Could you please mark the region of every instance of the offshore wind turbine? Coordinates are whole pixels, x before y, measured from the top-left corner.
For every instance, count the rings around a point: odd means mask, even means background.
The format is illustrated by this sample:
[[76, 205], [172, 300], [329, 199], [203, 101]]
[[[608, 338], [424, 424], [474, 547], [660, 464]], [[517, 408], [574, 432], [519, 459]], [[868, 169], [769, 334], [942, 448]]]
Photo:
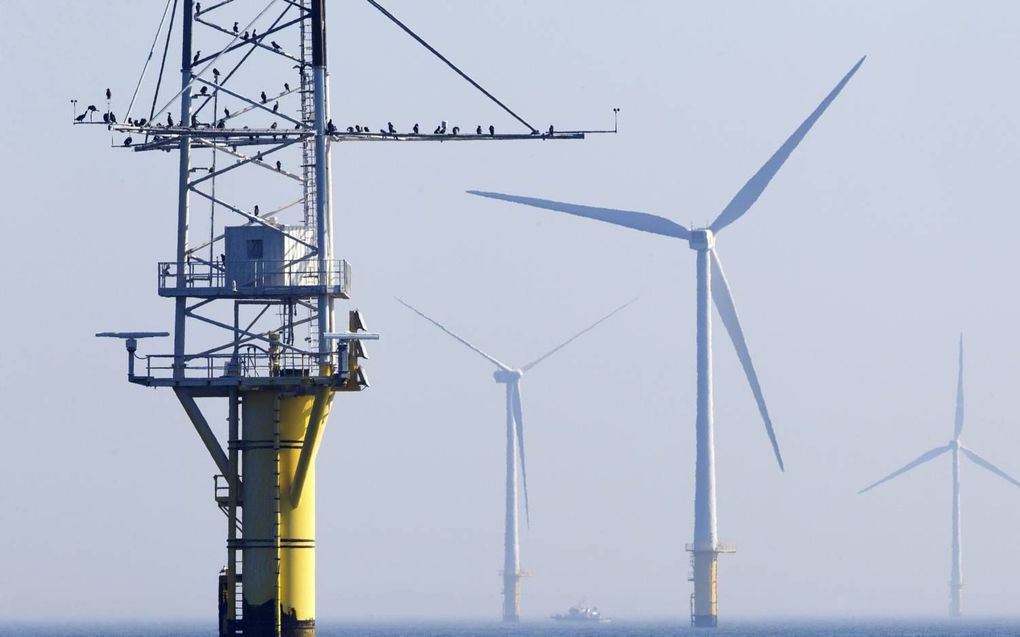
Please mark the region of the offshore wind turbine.
[[963, 339], [961, 334], [959, 349], [959, 361], [954, 434], [948, 444], [931, 449], [901, 468], [858, 492], [862, 494], [920, 465], [928, 462], [946, 453], [952, 453], [952, 534], [950, 596], [950, 616], [959, 617], [962, 613], [962, 576], [960, 510], [960, 457], [961, 452], [971, 461], [1020, 488], [1020, 483], [1004, 471], [961, 443], [961, 434], [964, 422], [963, 348]]
[[641, 212], [594, 207], [491, 192], [469, 191], [470, 194], [513, 202], [598, 220], [650, 233], [687, 241], [690, 248], [697, 252], [697, 405], [696, 428], [696, 482], [694, 528], [694, 542], [686, 547], [692, 556], [694, 590], [691, 602], [691, 621], [693, 626], [712, 627], [717, 626], [717, 559], [720, 552], [733, 552], [732, 548], [720, 544], [717, 537], [713, 413], [710, 296], [733, 343], [754, 396], [779, 466], [783, 470], [783, 463], [773, 427], [737, 315], [734, 303], [716, 247], [716, 235], [747, 212], [803, 138], [864, 62], [863, 56], [846, 74], [807, 118], [742, 188], [708, 227], [690, 229], [662, 216]]
[[503, 622], [518, 622], [520, 617], [520, 581], [522, 574], [520, 566], [518, 474], [517, 469], [519, 461], [524, 497], [526, 519], [530, 527], [524, 443], [523, 416], [520, 385], [524, 374], [584, 334], [590, 331], [631, 304], [633, 300], [617, 308], [536, 359], [519, 368], [514, 368], [498, 360], [398, 297], [397, 301], [493, 364], [497, 368], [493, 374], [495, 382], [505, 385], [506, 423], [506, 497], [504, 566], [502, 571], [503, 583]]

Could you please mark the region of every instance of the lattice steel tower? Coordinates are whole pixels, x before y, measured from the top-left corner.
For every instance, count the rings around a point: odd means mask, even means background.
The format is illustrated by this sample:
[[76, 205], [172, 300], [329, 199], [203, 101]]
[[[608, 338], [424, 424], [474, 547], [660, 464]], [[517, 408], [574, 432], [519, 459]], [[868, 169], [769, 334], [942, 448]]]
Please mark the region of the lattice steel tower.
[[[497, 134], [492, 127], [461, 134], [458, 128], [400, 132], [391, 124], [376, 134], [363, 126], [337, 128], [330, 119], [324, 0], [216, 0], [203, 5], [192, 0], [168, 0], [143, 72], [123, 119], [118, 122], [107, 90], [105, 114], [93, 104], [79, 114], [75, 99], [75, 123], [107, 125], [117, 146], [137, 151], [160, 151], [179, 154], [176, 251], [173, 259], [157, 263], [158, 294], [175, 302], [172, 353], [137, 356], [138, 339], [170, 335], [156, 332], [106, 332], [99, 335], [125, 339], [130, 383], [172, 388], [216, 465], [215, 500], [227, 517], [227, 563], [220, 575], [220, 635], [313, 637], [315, 632], [315, 459], [335, 392], [358, 391], [367, 386], [360, 364], [366, 334], [359, 312], [351, 311], [346, 329], [338, 330], [333, 305], [351, 296], [351, 267], [334, 254], [330, 155], [332, 143], [355, 141], [472, 141], [579, 139], [594, 131], [538, 131], [455, 66], [374, 0], [365, 0], [526, 127], [525, 133]], [[180, 24], [181, 89], [156, 109], [175, 24]], [[226, 398], [228, 431], [225, 450], [196, 400], [201, 398]], [[159, 44], [164, 54], [152, 102], [144, 117], [134, 115], [137, 98]], [[519, 614], [519, 571], [508, 575], [504, 619], [515, 621]]]

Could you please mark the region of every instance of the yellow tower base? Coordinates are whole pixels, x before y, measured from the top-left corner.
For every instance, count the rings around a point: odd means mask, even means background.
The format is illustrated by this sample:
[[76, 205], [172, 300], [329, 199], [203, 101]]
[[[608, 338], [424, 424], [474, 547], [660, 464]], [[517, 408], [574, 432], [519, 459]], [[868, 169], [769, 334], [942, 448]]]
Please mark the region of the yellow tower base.
[[[242, 624], [245, 637], [315, 637], [315, 469], [313, 456], [305, 478], [298, 503], [291, 496], [295, 473], [312, 414], [315, 397], [310, 395], [288, 395], [270, 391], [252, 391], [242, 395], [242, 474], [243, 478], [242, 583], [243, 601]], [[328, 393], [320, 422], [325, 422], [332, 393]]]

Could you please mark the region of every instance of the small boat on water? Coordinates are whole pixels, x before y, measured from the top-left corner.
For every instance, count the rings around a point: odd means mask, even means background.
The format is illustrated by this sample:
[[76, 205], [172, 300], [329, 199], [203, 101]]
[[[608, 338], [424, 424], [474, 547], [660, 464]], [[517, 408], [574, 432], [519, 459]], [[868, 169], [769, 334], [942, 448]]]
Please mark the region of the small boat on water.
[[569, 608], [567, 613], [556, 614], [551, 616], [552, 619], [559, 621], [569, 621], [599, 623], [609, 623], [612, 619], [603, 617], [597, 607], [586, 607], [583, 599], [581, 602]]

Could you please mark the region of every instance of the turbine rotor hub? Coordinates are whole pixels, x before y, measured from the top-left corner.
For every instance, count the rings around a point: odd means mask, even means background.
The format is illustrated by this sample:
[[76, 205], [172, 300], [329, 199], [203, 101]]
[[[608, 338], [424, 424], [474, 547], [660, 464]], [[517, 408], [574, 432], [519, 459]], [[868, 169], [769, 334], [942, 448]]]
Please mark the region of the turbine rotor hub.
[[715, 244], [715, 235], [709, 228], [702, 228], [700, 229], [694, 229], [690, 231], [689, 245], [692, 250], [702, 251], [703, 250], [711, 250]]
[[510, 383], [520, 379], [523, 375], [522, 371], [518, 369], [512, 370], [506, 370], [498, 369], [493, 374], [494, 378], [497, 383]]

